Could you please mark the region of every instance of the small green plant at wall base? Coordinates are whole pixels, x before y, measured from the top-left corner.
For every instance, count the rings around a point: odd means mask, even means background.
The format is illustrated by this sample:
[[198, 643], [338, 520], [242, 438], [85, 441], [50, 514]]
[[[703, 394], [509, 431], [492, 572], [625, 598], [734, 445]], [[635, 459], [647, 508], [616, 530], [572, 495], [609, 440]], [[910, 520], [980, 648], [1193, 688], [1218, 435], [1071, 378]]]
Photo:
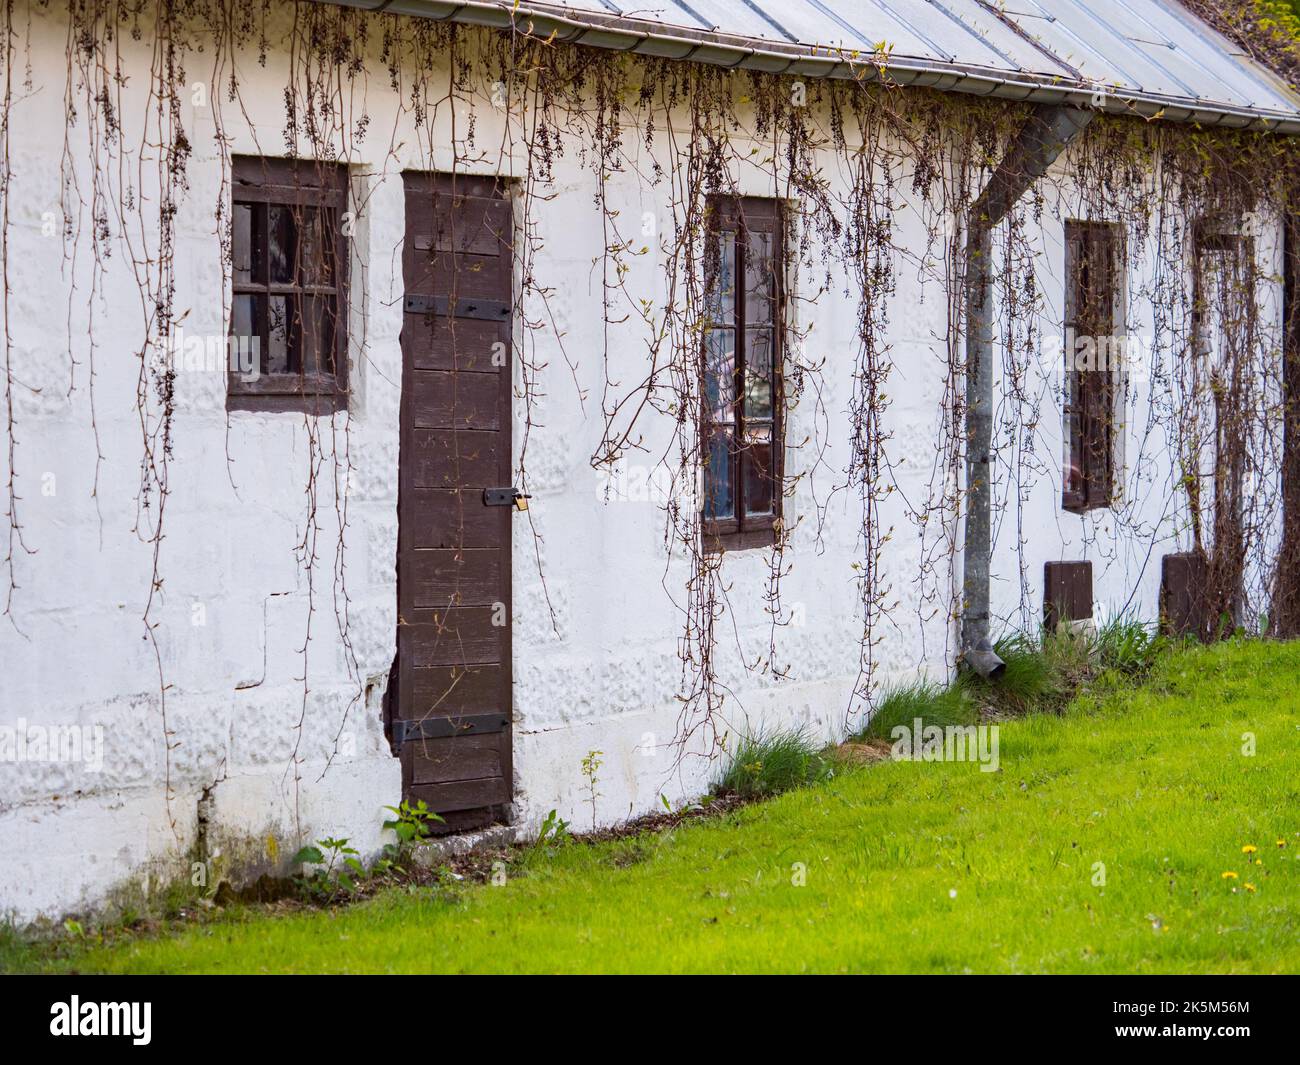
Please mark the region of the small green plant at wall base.
[[380, 858], [375, 861], [369, 871], [370, 878], [398, 876], [405, 874], [406, 870], [401, 863], [413, 847], [430, 837], [433, 823], [445, 823], [443, 818], [428, 807], [424, 800], [418, 800], [414, 805], [404, 799], [399, 806], [387, 806], [383, 808], [392, 813], [394, 817], [383, 822], [383, 829], [394, 832], [397, 837], [397, 843], [388, 843], [383, 847]]
[[667, 796], [661, 793], [660, 798], [661, 803], [667, 813], [679, 816], [700, 811], [703, 809], [702, 805], [698, 802], [688, 800], [683, 802], [674, 808]]
[[558, 847], [571, 841], [570, 822], [559, 817], [556, 810], [552, 809], [545, 817], [534, 845], [535, 848]]
[[306, 894], [330, 900], [343, 893], [349, 894], [355, 891], [359, 883], [367, 878], [368, 872], [360, 861], [358, 851], [350, 846], [347, 838], [325, 838], [312, 845], [305, 846], [296, 853], [293, 860], [295, 864], [322, 866], [310, 874], [304, 874], [298, 879]]
[[387, 820], [383, 823], [383, 829], [394, 831], [398, 838], [400, 847], [419, 842], [429, 837], [433, 823], [445, 823], [444, 819], [430, 808], [424, 800], [417, 800], [415, 805], [404, 799], [398, 807], [388, 806], [383, 808], [394, 814], [394, 818]]
[[600, 796], [598, 789], [598, 772], [603, 763], [600, 757], [604, 751], [592, 750], [582, 760], [581, 771], [587, 782], [588, 800], [591, 810], [592, 831], [595, 831], [597, 822], [597, 801]]

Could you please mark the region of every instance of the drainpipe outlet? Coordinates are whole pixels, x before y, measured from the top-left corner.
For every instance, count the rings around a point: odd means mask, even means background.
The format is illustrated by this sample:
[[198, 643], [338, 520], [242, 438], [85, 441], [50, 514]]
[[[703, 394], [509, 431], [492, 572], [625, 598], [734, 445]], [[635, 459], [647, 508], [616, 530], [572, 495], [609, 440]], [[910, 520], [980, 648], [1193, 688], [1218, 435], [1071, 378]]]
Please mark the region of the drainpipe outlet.
[[986, 679], [995, 680], [1001, 677], [1006, 671], [1006, 664], [994, 651], [987, 640], [982, 640], [977, 645], [966, 650], [963, 657], [967, 665], [977, 674]]

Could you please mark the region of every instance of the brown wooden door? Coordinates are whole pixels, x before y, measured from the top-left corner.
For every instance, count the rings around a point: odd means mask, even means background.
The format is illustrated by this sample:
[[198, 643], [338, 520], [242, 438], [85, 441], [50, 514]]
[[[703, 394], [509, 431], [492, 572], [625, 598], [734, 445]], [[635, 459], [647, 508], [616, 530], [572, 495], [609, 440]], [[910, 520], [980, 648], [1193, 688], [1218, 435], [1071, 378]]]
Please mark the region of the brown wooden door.
[[501, 186], [486, 179], [412, 173], [404, 174], [407, 224], [403, 259], [404, 299], [398, 554], [398, 653], [395, 698], [390, 700], [392, 738], [402, 760], [404, 796], [424, 800], [447, 821], [446, 829], [466, 829], [505, 819], [512, 796], [511, 559], [511, 506], [486, 505], [484, 491], [511, 485], [511, 432], [512, 212]]

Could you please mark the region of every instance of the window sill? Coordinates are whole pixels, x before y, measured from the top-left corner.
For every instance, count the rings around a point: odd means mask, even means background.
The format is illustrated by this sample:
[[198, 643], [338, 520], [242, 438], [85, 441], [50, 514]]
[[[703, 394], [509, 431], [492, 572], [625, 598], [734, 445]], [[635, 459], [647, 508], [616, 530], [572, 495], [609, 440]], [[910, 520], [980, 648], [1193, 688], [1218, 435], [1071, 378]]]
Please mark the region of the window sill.
[[259, 413], [299, 413], [318, 416], [331, 414], [346, 410], [348, 406], [348, 393], [330, 388], [316, 388], [303, 391], [299, 382], [298, 387], [277, 387], [279, 382], [266, 381], [261, 388], [235, 388], [233, 380], [227, 392], [227, 411], [241, 411]]
[[706, 528], [701, 533], [702, 546], [706, 554], [721, 554], [727, 552], [772, 547], [775, 542], [775, 532], [772, 527], [753, 530], [712, 531]]
[[1062, 511], [1081, 517], [1096, 511], [1109, 511], [1115, 509], [1115, 503], [1111, 502], [1083, 503], [1070, 503], [1062, 502]]

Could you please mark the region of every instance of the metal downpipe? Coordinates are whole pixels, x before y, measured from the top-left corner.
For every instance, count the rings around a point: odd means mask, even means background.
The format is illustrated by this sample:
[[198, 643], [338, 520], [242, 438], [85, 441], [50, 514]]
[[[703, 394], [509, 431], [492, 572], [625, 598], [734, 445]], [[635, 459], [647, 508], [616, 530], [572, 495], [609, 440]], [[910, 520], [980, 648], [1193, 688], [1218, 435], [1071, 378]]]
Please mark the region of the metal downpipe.
[[1094, 113], [1071, 107], [1053, 106], [1041, 108], [1027, 121], [969, 212], [965, 253], [966, 369], [966, 518], [964, 532], [963, 571], [962, 660], [980, 676], [995, 679], [1005, 671], [1005, 663], [992, 651], [990, 617], [993, 392], [993, 297], [991, 273], [993, 231], [1033, 182], [1043, 175], [1068, 144], [1086, 128]]

